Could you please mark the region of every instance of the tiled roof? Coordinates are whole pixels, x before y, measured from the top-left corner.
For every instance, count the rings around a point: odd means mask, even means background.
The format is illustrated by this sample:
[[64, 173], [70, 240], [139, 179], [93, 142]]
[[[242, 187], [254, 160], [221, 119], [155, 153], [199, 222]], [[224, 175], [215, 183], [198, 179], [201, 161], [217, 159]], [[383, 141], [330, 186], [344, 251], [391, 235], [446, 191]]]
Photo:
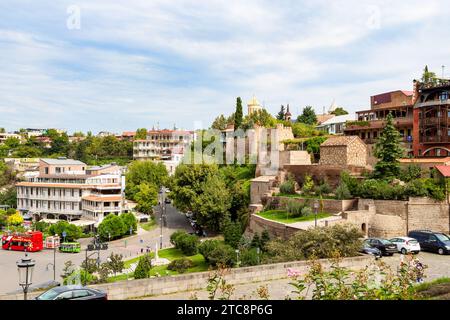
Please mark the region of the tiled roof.
[[359, 140], [359, 141], [363, 143], [363, 141], [357, 136], [334, 136], [329, 138], [328, 139], [328, 140], [321, 144], [321, 147], [338, 146], [347, 146], [354, 142]]
[[83, 165], [85, 166], [86, 164], [80, 161], [71, 159], [49, 159], [45, 158], [47, 159], [40, 159], [44, 162], [51, 165]]
[[122, 199], [123, 198], [119, 195], [120, 196], [109, 196], [103, 197], [94, 195], [90, 195], [88, 196], [82, 197], [82, 200], [93, 201], [99, 202], [112, 201], [121, 201]]
[[445, 177], [450, 177], [450, 166], [436, 166], [436, 169]]

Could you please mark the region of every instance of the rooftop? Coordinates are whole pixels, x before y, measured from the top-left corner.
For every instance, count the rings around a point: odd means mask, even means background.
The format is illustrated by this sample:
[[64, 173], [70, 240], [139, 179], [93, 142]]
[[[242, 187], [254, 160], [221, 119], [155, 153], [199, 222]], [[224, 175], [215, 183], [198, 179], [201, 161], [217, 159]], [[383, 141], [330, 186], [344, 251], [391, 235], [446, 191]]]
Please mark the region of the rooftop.
[[450, 177], [450, 166], [443, 165], [445, 166], [436, 166], [436, 169], [445, 177]]
[[357, 136], [333, 136], [328, 139], [328, 140], [323, 143], [322, 143], [320, 147], [339, 146], [347, 146], [356, 141], [358, 141], [362, 143], [365, 143]]
[[81, 165], [86, 166], [86, 164], [80, 161], [72, 159], [59, 158], [57, 159], [42, 159], [40, 160], [50, 165]]
[[355, 115], [348, 114], [350, 115], [346, 115], [336, 116], [326, 121], [319, 125], [319, 127], [327, 125], [340, 123], [344, 123], [348, 121], [353, 121], [357, 118], [356, 117]]

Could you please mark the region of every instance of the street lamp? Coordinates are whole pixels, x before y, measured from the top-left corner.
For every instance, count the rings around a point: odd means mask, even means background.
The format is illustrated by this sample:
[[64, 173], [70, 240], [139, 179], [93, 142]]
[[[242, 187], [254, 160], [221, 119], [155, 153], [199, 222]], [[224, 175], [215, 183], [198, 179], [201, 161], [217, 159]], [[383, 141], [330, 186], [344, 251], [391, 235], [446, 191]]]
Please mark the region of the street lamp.
[[163, 216], [165, 208], [165, 190], [164, 186], [161, 186], [159, 193], [160, 197], [160, 212], [161, 210], [160, 217], [160, 249], [162, 249], [163, 245]]
[[257, 258], [258, 266], [260, 263], [260, 248], [258, 247], [256, 248], [257, 256], [258, 260]]
[[240, 263], [239, 262], [239, 251], [240, 253], [239, 249], [237, 249], [235, 250], [237, 259], [236, 260], [236, 264], [239, 268]]
[[53, 280], [56, 281], [56, 246], [54, 246], [53, 251], [54, 255], [53, 253], [53, 263], [48, 263], [46, 267], [46, 271], [50, 270], [48, 269], [49, 265], [52, 265], [53, 267]]
[[33, 272], [35, 264], [35, 261], [28, 257], [28, 254], [25, 254], [25, 257], [20, 260], [16, 262], [18, 268], [19, 278], [19, 285], [23, 288], [24, 296], [24, 300], [27, 300], [27, 295], [29, 286], [32, 284], [32, 280]]
[[313, 205], [314, 209], [315, 219], [315, 226], [317, 229], [317, 216], [319, 207], [319, 203], [318, 200], [315, 200]]
[[130, 237], [132, 234], [132, 232], [133, 230], [131, 226], [129, 229]]

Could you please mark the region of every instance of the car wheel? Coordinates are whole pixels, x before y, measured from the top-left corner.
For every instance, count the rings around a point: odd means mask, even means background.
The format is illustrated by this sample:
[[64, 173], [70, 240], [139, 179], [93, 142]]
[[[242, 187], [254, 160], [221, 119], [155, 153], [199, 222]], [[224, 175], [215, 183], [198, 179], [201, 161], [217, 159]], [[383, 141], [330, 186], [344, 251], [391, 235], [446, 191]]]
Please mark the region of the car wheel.
[[438, 254], [440, 255], [444, 255], [445, 252], [443, 248], [439, 248], [438, 250]]
[[402, 248], [401, 251], [402, 254], [405, 255], [407, 254], [407, 250], [404, 248]]

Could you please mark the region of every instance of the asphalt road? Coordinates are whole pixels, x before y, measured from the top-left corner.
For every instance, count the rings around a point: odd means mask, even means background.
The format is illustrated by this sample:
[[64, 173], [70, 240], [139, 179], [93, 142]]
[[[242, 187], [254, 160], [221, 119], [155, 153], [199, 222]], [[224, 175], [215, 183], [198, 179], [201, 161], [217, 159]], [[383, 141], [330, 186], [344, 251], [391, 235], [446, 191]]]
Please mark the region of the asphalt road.
[[[111, 252], [122, 254], [126, 260], [141, 254], [140, 249], [150, 247], [153, 251], [156, 245], [160, 245], [160, 226], [149, 232], [140, 229], [137, 235], [120, 240], [110, 242], [108, 250], [100, 251], [100, 257], [101, 261], [105, 261]], [[10, 293], [21, 289], [18, 285], [18, 274], [16, 262], [25, 256], [23, 252], [0, 250], [0, 294]], [[44, 249], [42, 252], [29, 253], [29, 256], [36, 261], [33, 277], [33, 284], [39, 284], [53, 280], [53, 266], [48, 264], [53, 263], [54, 255], [53, 250]], [[170, 236], [175, 230], [183, 229], [190, 232], [192, 229], [185, 216], [170, 205], [166, 205], [166, 224], [163, 224], [163, 247], [170, 247]], [[79, 254], [64, 253], [56, 252], [56, 280], [61, 281], [61, 275], [65, 262], [70, 260], [77, 266], [81, 265], [86, 255], [85, 248], [92, 239], [80, 239], [82, 250]], [[157, 211], [156, 216], [159, 225], [159, 211]], [[96, 254], [91, 257], [97, 258]]]

